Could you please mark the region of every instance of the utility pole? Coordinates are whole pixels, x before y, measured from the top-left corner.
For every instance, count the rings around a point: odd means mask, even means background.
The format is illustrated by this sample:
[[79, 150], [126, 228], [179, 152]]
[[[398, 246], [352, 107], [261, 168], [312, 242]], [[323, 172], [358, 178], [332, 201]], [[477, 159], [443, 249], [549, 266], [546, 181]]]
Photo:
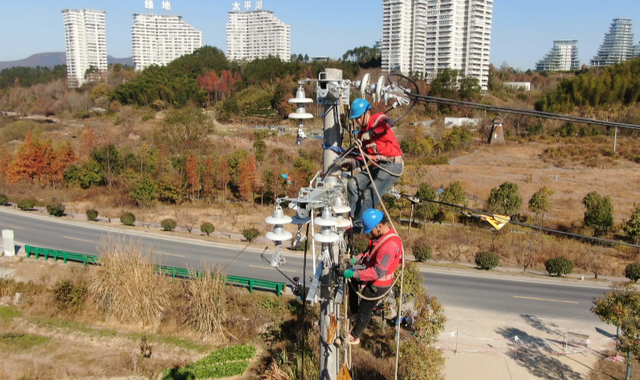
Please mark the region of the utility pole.
[[[338, 331], [337, 320], [339, 313], [339, 305], [335, 301], [338, 280], [330, 263], [324, 262], [320, 284], [321, 308], [319, 325], [321, 334], [320, 345], [320, 380], [337, 380], [339, 370], [338, 349], [333, 342]], [[326, 96], [324, 102], [324, 143], [326, 147], [333, 146], [341, 147], [341, 129], [339, 121], [339, 100]], [[330, 149], [324, 149], [323, 156], [323, 171], [325, 175], [325, 186], [334, 187], [338, 182], [338, 178], [332, 174], [341, 172], [335, 169], [328, 173], [333, 162], [339, 155]], [[335, 263], [339, 263], [337, 244], [337, 238], [333, 243], [329, 237], [327, 242], [322, 241], [322, 257], [326, 260], [332, 254], [331, 261]], [[342, 81], [342, 71], [337, 69], [326, 69], [326, 81]], [[328, 208], [323, 211], [322, 220], [331, 218], [331, 214]], [[314, 236], [321, 237], [330, 235], [322, 233]], [[321, 223], [319, 218], [317, 222]]]

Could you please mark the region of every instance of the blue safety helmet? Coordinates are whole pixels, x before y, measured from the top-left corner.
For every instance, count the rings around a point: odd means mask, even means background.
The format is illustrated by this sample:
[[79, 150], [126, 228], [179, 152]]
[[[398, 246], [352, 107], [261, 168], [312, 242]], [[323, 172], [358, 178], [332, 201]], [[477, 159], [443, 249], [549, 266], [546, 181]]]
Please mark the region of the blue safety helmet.
[[382, 220], [384, 215], [381, 211], [372, 208], [367, 210], [363, 213], [362, 220], [363, 225], [365, 234], [369, 234]]
[[366, 111], [371, 109], [372, 107], [370, 103], [365, 99], [359, 98], [358, 98], [353, 101], [351, 108], [350, 117], [350, 119], [355, 119], [363, 115]]

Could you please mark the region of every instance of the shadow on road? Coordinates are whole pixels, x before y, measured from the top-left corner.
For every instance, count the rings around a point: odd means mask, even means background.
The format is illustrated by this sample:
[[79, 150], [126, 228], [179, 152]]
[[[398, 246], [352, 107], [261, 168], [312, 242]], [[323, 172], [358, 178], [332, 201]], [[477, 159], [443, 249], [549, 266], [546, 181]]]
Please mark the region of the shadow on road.
[[558, 326], [552, 323], [548, 324], [541, 321], [538, 317], [531, 315], [526, 315], [522, 314], [521, 316], [525, 321], [529, 325], [537, 330], [550, 334], [554, 334], [558, 335], [562, 333], [558, 330]]
[[512, 328], [500, 328], [495, 331], [506, 338], [510, 338], [509, 349], [507, 355], [511, 358], [519, 365], [527, 369], [533, 375], [540, 379], [553, 380], [581, 380], [583, 376], [566, 365], [559, 361], [556, 357], [552, 356], [554, 351], [550, 345], [548, 340], [530, 335], [520, 329]]

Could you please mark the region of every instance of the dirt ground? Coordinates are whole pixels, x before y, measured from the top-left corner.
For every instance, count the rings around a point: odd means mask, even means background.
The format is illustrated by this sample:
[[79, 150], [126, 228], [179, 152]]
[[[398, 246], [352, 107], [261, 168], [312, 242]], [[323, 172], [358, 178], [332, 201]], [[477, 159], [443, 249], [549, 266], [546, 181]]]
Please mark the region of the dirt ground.
[[545, 218], [569, 225], [573, 222], [581, 222], [585, 211], [582, 200], [589, 192], [595, 191], [604, 196], [610, 196], [614, 207], [614, 223], [621, 223], [629, 218], [634, 203], [640, 199], [640, 166], [623, 159], [617, 160], [612, 168], [590, 168], [578, 165], [559, 168], [544, 162], [541, 157], [548, 144], [509, 142], [505, 145], [493, 146], [486, 145], [466, 154], [450, 160], [449, 165], [429, 166], [424, 177], [433, 186], [447, 185], [453, 181], [460, 181], [468, 196], [471, 207], [480, 206], [489, 196], [491, 189], [507, 181], [517, 184], [520, 189], [520, 195], [524, 202], [522, 210], [526, 210], [529, 198], [542, 186], [546, 186], [554, 192], [549, 201], [550, 209]]

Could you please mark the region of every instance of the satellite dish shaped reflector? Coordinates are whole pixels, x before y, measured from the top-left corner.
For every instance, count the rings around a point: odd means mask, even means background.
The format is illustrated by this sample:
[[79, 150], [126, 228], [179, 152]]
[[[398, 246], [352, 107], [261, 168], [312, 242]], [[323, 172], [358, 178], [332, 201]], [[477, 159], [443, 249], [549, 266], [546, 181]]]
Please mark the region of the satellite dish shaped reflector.
[[372, 97], [374, 102], [380, 102], [382, 99], [382, 92], [384, 84], [384, 80], [385, 80], [384, 76], [380, 76], [378, 79], [377, 83], [375, 85], [375, 89], [374, 89]]
[[366, 96], [369, 89], [370, 81], [370, 74], [368, 73], [364, 75], [364, 76], [360, 83], [359, 88], [358, 87], [361, 96], [360, 97], [364, 99]]

